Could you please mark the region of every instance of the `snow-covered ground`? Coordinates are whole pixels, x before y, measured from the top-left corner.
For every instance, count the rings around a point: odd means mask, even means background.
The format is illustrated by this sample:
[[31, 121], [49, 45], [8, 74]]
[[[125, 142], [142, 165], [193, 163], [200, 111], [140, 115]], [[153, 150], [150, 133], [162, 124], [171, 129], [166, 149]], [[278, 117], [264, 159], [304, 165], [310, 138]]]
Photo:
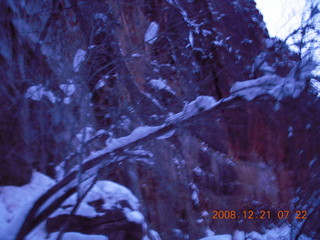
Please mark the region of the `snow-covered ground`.
[[[55, 181], [40, 173], [34, 172], [30, 183], [20, 187], [12, 186], [8, 186], [0, 187], [0, 240], [9, 240], [14, 239], [28, 212], [36, 200], [50, 188], [55, 184]], [[125, 199], [131, 208], [123, 208], [122, 210], [128, 221], [139, 223], [145, 226], [145, 222], [144, 217], [139, 210], [139, 202], [129, 189], [117, 183], [109, 181], [97, 181], [91, 190], [86, 196], [80, 205], [75, 215], [85, 216], [91, 218], [102, 214], [97, 212], [94, 208], [87, 203], [99, 199], [104, 199], [103, 209], [121, 208], [119, 202]], [[54, 233], [47, 236], [45, 229], [44, 223], [35, 228], [28, 236], [26, 240], [56, 239], [58, 233]], [[65, 240], [107, 240], [107, 236], [90, 235], [86, 235], [78, 233], [74, 233], [70, 232], [65, 234], [63, 238]], [[74, 194], [65, 201], [58, 210], [54, 212], [51, 216], [52, 217], [62, 214], [69, 214], [76, 202], [76, 194]]]
[[[13, 240], [26, 215], [38, 197], [47, 191], [47, 190], [56, 183], [48, 177], [38, 172], [34, 172], [30, 183], [20, 187], [12, 186], [8, 186], [0, 187], [0, 240]], [[93, 187], [81, 204], [76, 214], [92, 218], [100, 214], [91, 206], [87, 203], [99, 199], [104, 199], [103, 209], [111, 209], [114, 207], [120, 208], [119, 201], [126, 200], [131, 208], [122, 208], [127, 220], [141, 224], [146, 228], [146, 225], [144, 217], [139, 210], [139, 202], [129, 189], [117, 183], [109, 181], [98, 181]], [[289, 225], [284, 225], [281, 227], [276, 227], [267, 230], [262, 234], [256, 232], [244, 233], [246, 232], [236, 230], [233, 234], [215, 235], [213, 231], [208, 231], [207, 237], [202, 238], [198, 240], [243, 240], [247, 239], [256, 240], [275, 240], [279, 239], [286, 240], [290, 240], [290, 235], [291, 229]], [[46, 232], [44, 223], [42, 223], [27, 236], [26, 240], [55, 240], [59, 233], [56, 232], [49, 235]], [[100, 235], [89, 235], [73, 232], [64, 233], [63, 240], [108, 240], [108, 237]], [[61, 207], [55, 212], [51, 216], [70, 213], [70, 212], [76, 201], [76, 194], [74, 194], [63, 203]], [[150, 238], [146, 236], [142, 240], [161, 240], [159, 235], [155, 230], [150, 230], [149, 233]], [[299, 238], [301, 240], [312, 240], [304, 235]]]
[[[288, 225], [283, 225], [283, 226], [265, 230], [265, 233], [261, 234], [257, 232], [253, 231], [249, 233], [247, 233], [243, 231], [235, 230], [233, 234], [214, 235], [210, 234], [210, 236], [205, 237], [198, 240], [292, 240], [291, 237], [291, 227]], [[299, 240], [313, 240], [303, 235], [299, 237]]]
[[31, 207], [38, 197], [45, 193], [47, 189], [54, 185], [54, 181], [48, 177], [42, 174], [34, 172], [30, 183], [20, 187], [12, 186], [8, 186], [0, 187], [0, 240], [9, 240], [14, 239], [16, 235], [18, 230]]

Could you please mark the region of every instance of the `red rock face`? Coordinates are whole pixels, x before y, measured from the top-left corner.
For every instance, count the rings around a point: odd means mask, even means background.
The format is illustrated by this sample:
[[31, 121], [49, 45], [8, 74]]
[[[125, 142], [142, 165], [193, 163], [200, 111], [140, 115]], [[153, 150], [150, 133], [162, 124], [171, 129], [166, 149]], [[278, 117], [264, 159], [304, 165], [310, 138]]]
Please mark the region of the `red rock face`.
[[[138, 126], [162, 124], [170, 112], [180, 112], [185, 103], [194, 100], [197, 95], [210, 95], [219, 100], [230, 96], [230, 88], [235, 82], [256, 78], [264, 74], [260, 69], [254, 69], [258, 56], [262, 53], [268, 56], [267, 61], [279, 76], [286, 76], [298, 58], [279, 42], [273, 40], [273, 45], [266, 44], [265, 38], [270, 40], [261, 15], [257, 10], [253, 0], [215, 1], [112, 1], [97, 1], [63, 2], [50, 7], [58, 10], [52, 13], [48, 10], [47, 20], [33, 16], [31, 6], [13, 8], [10, 4], [6, 4], [6, 10], [2, 10], [8, 22], [1, 27], [12, 34], [6, 37], [6, 46], [11, 49], [11, 53], [0, 51], [4, 68], [0, 72], [6, 77], [4, 92], [15, 98], [23, 95], [29, 86], [42, 83], [61, 99], [65, 98], [58, 85], [72, 79], [78, 88], [71, 105], [53, 105], [48, 101], [36, 102], [30, 99], [20, 98], [26, 108], [1, 109], [4, 122], [10, 122], [14, 138], [7, 138], [11, 133], [5, 124], [1, 124], [1, 154], [5, 156], [0, 162], [7, 167], [2, 171], [0, 185], [27, 183], [32, 168], [49, 174], [50, 170], [73, 152], [77, 152], [76, 135], [83, 127], [92, 126], [95, 130], [104, 129], [115, 137], [125, 136]], [[275, 213], [280, 209], [295, 211], [310, 207], [318, 195], [316, 186], [319, 182], [319, 111], [319, 100], [306, 88], [297, 99], [288, 98], [278, 101], [266, 94], [251, 101], [235, 98], [178, 126], [174, 135], [164, 140], [154, 139], [140, 145], [135, 149], [149, 151], [152, 155], [140, 156], [125, 153], [125, 159], [108, 165], [102, 177], [122, 184], [130, 188], [142, 203], [141, 209], [151, 228], [159, 232], [163, 239], [197, 239], [204, 236], [208, 227], [218, 233], [231, 233], [236, 229], [260, 231], [261, 227], [273, 223], [282, 222], [276, 217], [268, 220], [213, 220], [212, 210], [257, 211], [271, 211]], [[22, 27], [12, 20], [25, 19], [23, 13], [27, 16], [26, 24], [30, 27], [44, 29], [40, 35], [32, 36], [22, 34]], [[86, 50], [86, 56], [78, 73], [72, 66], [73, 57], [78, 49]], [[145, 42], [145, 34], [151, 23], [158, 25], [155, 42]], [[103, 141], [98, 140], [83, 147], [83, 155], [104, 146]], [[312, 227], [317, 218], [317, 213], [310, 216], [305, 231], [320, 231]], [[69, 231], [83, 228], [88, 219], [75, 219], [76, 223]], [[167, 88], [155, 87], [153, 80], [165, 80]], [[13, 125], [13, 117], [20, 114], [25, 117], [17, 120], [17, 129]], [[20, 58], [27, 71], [13, 63]], [[132, 235], [142, 237], [139, 225]], [[14, 173], [13, 163], [17, 165], [21, 176]], [[75, 160], [67, 162], [69, 169], [75, 164]], [[22, 93], [12, 91], [12, 83]], [[34, 51], [23, 51], [24, 44]], [[8, 150], [17, 151], [18, 155], [10, 155]], [[93, 225], [91, 233], [100, 233]], [[60, 219], [51, 219], [48, 224], [54, 223]], [[24, 81], [13, 81], [16, 77]], [[33, 139], [29, 144], [25, 139]], [[102, 80], [103, 86], [97, 87]]]

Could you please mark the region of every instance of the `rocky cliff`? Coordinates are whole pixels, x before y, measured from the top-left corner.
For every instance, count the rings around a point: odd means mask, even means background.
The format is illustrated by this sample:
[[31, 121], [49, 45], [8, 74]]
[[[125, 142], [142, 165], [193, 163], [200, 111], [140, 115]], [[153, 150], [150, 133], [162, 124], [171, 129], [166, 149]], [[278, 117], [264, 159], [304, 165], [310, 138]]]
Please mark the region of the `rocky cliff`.
[[[210, 1], [151, 0], [119, 1], [112, 0], [96, 1], [53, 0], [49, 1], [1, 1], [1, 28], [0, 58], [1, 66], [0, 151], [1, 155], [0, 184], [20, 186], [29, 182], [33, 171], [39, 171], [55, 179], [71, 182], [77, 175], [68, 175], [75, 166], [82, 166], [81, 175], [93, 166], [80, 163], [95, 156], [101, 150], [112, 146], [113, 140], [129, 135], [140, 126], [161, 126], [177, 113], [184, 114], [191, 102], [199, 96], [211, 96], [218, 104], [209, 108], [201, 105], [196, 113], [182, 121], [171, 122], [167, 130], [154, 137], [150, 136], [118, 149], [115, 154], [99, 155], [99, 161], [104, 163], [97, 179], [117, 182], [129, 188], [141, 203], [140, 208], [147, 226], [130, 225], [117, 210], [102, 220], [98, 217], [90, 222], [90, 218], [72, 220], [65, 231], [108, 235], [110, 239], [141, 239], [151, 229], [157, 231], [162, 239], [197, 239], [205, 236], [210, 229], [219, 234], [233, 234], [236, 229], [246, 231], [262, 231], [264, 227], [290, 222], [293, 228], [300, 229], [311, 237], [320, 234], [316, 221], [319, 217], [318, 207], [319, 161], [320, 138], [319, 131], [320, 101], [310, 83], [309, 65], [282, 42], [269, 37], [261, 15], [252, 0]], [[271, 219], [212, 219], [214, 211], [272, 211]], [[279, 210], [304, 211], [311, 213], [307, 220], [281, 219], [276, 215]], [[66, 218], [64, 214], [48, 219], [47, 232], [57, 232]], [[102, 221], [119, 223], [101, 231], [95, 227]], [[102, 203], [94, 202], [96, 211]]]

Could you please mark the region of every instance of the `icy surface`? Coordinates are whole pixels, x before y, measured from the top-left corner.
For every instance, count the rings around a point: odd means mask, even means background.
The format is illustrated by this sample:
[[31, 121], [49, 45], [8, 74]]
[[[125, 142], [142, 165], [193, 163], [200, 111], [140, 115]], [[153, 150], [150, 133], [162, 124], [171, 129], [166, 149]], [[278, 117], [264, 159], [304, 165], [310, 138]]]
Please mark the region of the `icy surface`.
[[58, 100], [57, 99], [54, 94], [50, 91], [46, 90], [45, 86], [44, 88], [41, 84], [39, 85], [35, 85], [28, 88], [25, 94], [26, 99], [27, 98], [31, 98], [32, 100], [39, 101], [44, 97], [45, 97], [53, 103], [54, 103]]
[[157, 40], [157, 36], [159, 28], [159, 24], [156, 22], [151, 22], [147, 30], [146, 31], [144, 38], [144, 41], [147, 43], [152, 44]]
[[85, 58], [86, 53], [87, 52], [81, 49], [78, 49], [78, 50], [75, 55], [74, 57], [73, 64], [73, 69], [76, 73], [77, 72], [79, 71], [81, 62], [83, 62]]

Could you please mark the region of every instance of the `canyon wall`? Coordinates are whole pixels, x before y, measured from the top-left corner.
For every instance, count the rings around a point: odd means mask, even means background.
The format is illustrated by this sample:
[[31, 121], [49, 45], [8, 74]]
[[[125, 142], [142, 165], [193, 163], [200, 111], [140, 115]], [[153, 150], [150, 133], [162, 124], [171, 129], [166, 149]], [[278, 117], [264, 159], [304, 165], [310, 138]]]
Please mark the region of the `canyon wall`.
[[[276, 217], [262, 220], [214, 220], [212, 210], [256, 211], [307, 210], [314, 208], [313, 199], [318, 199], [320, 139], [319, 130], [320, 103], [307, 78], [299, 79], [307, 83], [297, 98], [289, 95], [280, 99], [270, 94], [262, 94], [250, 100], [240, 96], [224, 102], [230, 95], [230, 89], [235, 83], [258, 78], [271, 73], [281, 78], [288, 76], [300, 60], [298, 55], [292, 52], [279, 40], [270, 38], [261, 15], [252, 0], [209, 1], [151, 0], [119, 1], [113, 0], [77, 1], [2, 1], [1, 6], [1, 44], [0, 55], [1, 69], [0, 150], [1, 156], [0, 185], [22, 185], [30, 181], [33, 169], [55, 178], [58, 165], [63, 167], [66, 172], [92, 152], [103, 148], [109, 139], [125, 136], [139, 126], [162, 124], [172, 113], [181, 112], [186, 103], [190, 102], [200, 95], [207, 95], [222, 101], [220, 105], [176, 126], [174, 134], [166, 138], [152, 139], [127, 149], [122, 154], [120, 160], [109, 162], [99, 178], [115, 181], [129, 188], [141, 202], [141, 210], [150, 228], [156, 230], [163, 239], [195, 239], [205, 236], [208, 229], [221, 233], [232, 233], [237, 229], [248, 231], [258, 231], [269, 224], [283, 222]], [[320, 234], [319, 229], [315, 223], [320, 213], [315, 211], [304, 226], [304, 231]], [[86, 142], [89, 137], [95, 136], [99, 133], [92, 141]]]

